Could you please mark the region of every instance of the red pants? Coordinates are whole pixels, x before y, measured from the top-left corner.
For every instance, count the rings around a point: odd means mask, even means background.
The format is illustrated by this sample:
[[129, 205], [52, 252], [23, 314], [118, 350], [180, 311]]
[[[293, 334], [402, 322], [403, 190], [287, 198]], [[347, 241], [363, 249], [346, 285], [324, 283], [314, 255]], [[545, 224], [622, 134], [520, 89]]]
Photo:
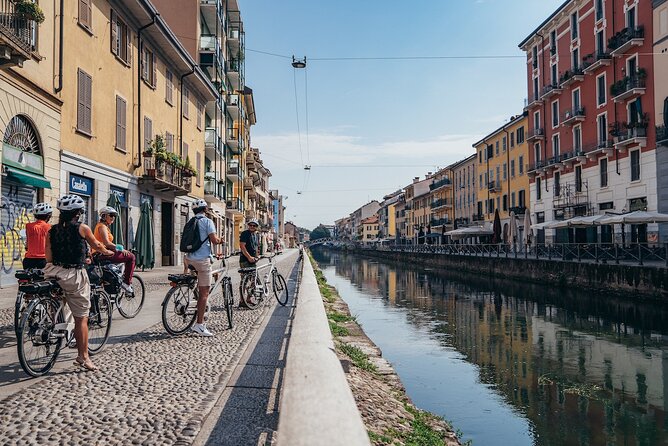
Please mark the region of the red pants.
[[113, 263], [122, 263], [125, 265], [124, 270], [124, 282], [129, 285], [131, 283], [135, 266], [135, 257], [133, 253], [127, 252], [127, 254], [122, 251], [116, 251], [113, 256], [103, 256], [102, 258], [106, 261]]

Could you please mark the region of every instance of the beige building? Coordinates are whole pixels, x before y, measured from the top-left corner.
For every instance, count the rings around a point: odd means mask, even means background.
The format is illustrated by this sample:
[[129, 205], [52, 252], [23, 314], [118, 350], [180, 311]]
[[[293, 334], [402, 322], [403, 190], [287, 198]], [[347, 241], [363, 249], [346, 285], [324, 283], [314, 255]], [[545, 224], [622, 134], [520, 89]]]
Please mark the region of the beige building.
[[405, 211], [405, 219], [406, 239], [407, 243], [413, 244], [424, 243], [424, 237], [427, 232], [427, 227], [430, 223], [431, 219], [431, 201], [430, 186], [433, 182], [431, 174], [428, 174], [423, 181], [418, 177], [414, 178], [411, 184], [405, 187], [405, 203], [404, 207]]
[[[668, 154], [666, 150], [668, 146], [668, 81], [668, 25], [668, 0], [653, 0], [654, 12], [653, 36], [654, 48], [652, 52], [656, 55], [653, 59], [655, 80], [654, 84], [655, 100], [656, 133], [657, 145], [656, 157], [658, 204], [658, 212], [668, 213]], [[660, 242], [668, 242], [667, 231], [661, 228], [659, 232]]]
[[454, 210], [454, 217], [457, 227], [463, 227], [482, 220], [483, 218], [482, 214], [478, 212], [477, 205], [476, 170], [477, 158], [475, 153], [470, 156], [450, 166], [452, 173], [453, 180]]
[[438, 235], [442, 235], [446, 232], [453, 229], [454, 212], [453, 205], [453, 188], [451, 179], [452, 175], [450, 168], [446, 167], [437, 171], [432, 178], [432, 182], [429, 186], [430, 196], [430, 209], [431, 215], [426, 232], [434, 236], [428, 236], [435, 239], [429, 242], [438, 242]]
[[379, 227], [379, 222], [378, 215], [373, 215], [364, 219], [363, 219], [358, 227], [358, 238], [363, 245], [370, 245], [378, 241]]

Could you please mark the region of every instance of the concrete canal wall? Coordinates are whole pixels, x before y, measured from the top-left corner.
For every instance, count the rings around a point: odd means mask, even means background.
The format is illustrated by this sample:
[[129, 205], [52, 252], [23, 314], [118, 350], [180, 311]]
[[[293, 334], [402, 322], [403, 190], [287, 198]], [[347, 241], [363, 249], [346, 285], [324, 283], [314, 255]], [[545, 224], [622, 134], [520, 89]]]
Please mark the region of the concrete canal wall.
[[403, 263], [409, 263], [437, 269], [463, 271], [475, 274], [494, 277], [508, 278], [553, 286], [578, 288], [606, 292], [639, 298], [662, 299], [668, 298], [668, 268], [662, 267], [589, 263], [568, 261], [496, 257], [456, 256], [444, 254], [416, 253], [357, 249], [350, 251], [360, 255]]

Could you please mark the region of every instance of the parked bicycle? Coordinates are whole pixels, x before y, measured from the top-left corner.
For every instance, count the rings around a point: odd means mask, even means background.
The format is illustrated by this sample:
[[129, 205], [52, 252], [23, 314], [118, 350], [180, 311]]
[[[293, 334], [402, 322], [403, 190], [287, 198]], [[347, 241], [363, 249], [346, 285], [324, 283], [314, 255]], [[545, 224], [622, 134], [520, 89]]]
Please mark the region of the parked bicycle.
[[[280, 305], [285, 306], [288, 300], [289, 295], [287, 285], [285, 279], [277, 270], [273, 259], [275, 256], [262, 256], [261, 258], [267, 258], [269, 262], [261, 266], [242, 268], [238, 270], [242, 274], [240, 285], [240, 294], [248, 307], [254, 309], [258, 307], [269, 293], [269, 285], [270, 279], [274, 296]], [[266, 273], [262, 277], [259, 271], [267, 269]]]
[[145, 285], [142, 278], [136, 274], [133, 275], [131, 283], [134, 293], [130, 294], [121, 286], [124, 272], [124, 265], [110, 262], [99, 256], [93, 256], [93, 263], [101, 267], [102, 271], [102, 281], [104, 289], [110, 297], [113, 306], [117, 308], [122, 316], [127, 319], [134, 318], [142, 309], [145, 298]]
[[[64, 343], [68, 343], [73, 339], [74, 319], [70, 312], [65, 313], [65, 303], [62, 289], [55, 280], [38, 280], [19, 285], [19, 291], [29, 304], [23, 313], [17, 331], [17, 346], [20, 365], [26, 373], [34, 377], [40, 376], [48, 372], [54, 365]], [[110, 331], [113, 311], [111, 301], [102, 284], [101, 273], [92, 267], [88, 269], [91, 283], [91, 304], [88, 320], [89, 337], [88, 342], [88, 353], [93, 355], [101, 351], [107, 341]]]
[[14, 322], [15, 335], [18, 337], [19, 331], [19, 323], [21, 322], [21, 318], [27, 307], [30, 303], [30, 294], [26, 297], [25, 293], [20, 290], [20, 286], [35, 281], [43, 280], [44, 277], [41, 269], [29, 269], [25, 270], [18, 270], [15, 274], [19, 287], [15, 301]]
[[[192, 327], [196, 319], [198, 294], [196, 269], [189, 264], [189, 274], [170, 274], [168, 278], [171, 288], [167, 293], [162, 303], [162, 322], [167, 332], [173, 335], [182, 334]], [[234, 298], [229, 270], [229, 266], [225, 260], [239, 253], [233, 253], [228, 256], [220, 257], [220, 266], [212, 271], [214, 282], [210, 287], [208, 308], [213, 304], [222, 304], [226, 312], [229, 330], [233, 328], [233, 316]], [[216, 291], [221, 291], [217, 296]]]

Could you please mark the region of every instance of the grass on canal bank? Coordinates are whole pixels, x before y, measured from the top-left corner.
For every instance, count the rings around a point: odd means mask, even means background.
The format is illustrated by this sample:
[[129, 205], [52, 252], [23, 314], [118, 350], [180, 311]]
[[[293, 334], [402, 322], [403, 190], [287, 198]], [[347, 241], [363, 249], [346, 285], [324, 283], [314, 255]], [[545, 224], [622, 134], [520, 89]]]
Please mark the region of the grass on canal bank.
[[309, 251], [308, 254], [314, 269], [319, 288], [324, 302], [330, 328], [335, 341], [336, 351], [346, 370], [346, 376], [367, 430], [370, 440], [374, 445], [449, 446], [461, 445], [459, 438], [462, 433], [456, 434], [448, 422], [433, 414], [416, 408], [409, 399], [398, 377], [389, 364], [383, 359], [380, 351], [364, 333], [345, 303], [338, 294], [335, 288], [329, 285]]

